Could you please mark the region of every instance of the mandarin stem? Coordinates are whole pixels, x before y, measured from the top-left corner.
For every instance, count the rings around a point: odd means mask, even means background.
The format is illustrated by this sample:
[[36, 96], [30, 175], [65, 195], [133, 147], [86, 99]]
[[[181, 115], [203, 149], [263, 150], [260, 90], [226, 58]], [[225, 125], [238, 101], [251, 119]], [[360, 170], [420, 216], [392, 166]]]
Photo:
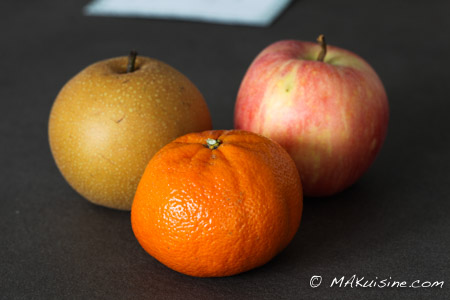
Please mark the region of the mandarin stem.
[[217, 139], [218, 140], [209, 138], [206, 141], [206, 146], [210, 149], [212, 150], [217, 149], [222, 142], [221, 140]]

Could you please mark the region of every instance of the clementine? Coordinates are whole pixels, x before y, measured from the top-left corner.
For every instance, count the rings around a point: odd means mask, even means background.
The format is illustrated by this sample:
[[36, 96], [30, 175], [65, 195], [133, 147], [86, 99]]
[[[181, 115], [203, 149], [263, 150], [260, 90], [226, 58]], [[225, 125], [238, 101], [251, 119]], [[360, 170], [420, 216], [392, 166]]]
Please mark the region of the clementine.
[[299, 175], [294, 162], [285, 150], [275, 142], [265, 137], [250, 132], [234, 130], [224, 131], [216, 131], [188, 134], [178, 138], [161, 149], [150, 161], [141, 179], [132, 205], [131, 216], [132, 227], [135, 235], [142, 247], [157, 260], [176, 271], [189, 275], [201, 277], [212, 277], [233, 275], [265, 264], [287, 246], [294, 236], [299, 226], [302, 212], [302, 189]]

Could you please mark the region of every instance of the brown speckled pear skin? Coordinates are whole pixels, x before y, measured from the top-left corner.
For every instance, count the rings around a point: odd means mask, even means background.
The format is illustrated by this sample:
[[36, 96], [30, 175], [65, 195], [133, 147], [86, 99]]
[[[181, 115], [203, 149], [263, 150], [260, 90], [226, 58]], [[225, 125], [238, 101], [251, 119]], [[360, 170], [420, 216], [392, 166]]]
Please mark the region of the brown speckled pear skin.
[[66, 180], [74, 189], [91, 202], [108, 207], [123, 210], [130, 210], [138, 183], [149, 161], [156, 152], [165, 145], [178, 137], [191, 132], [198, 132], [211, 129], [212, 125], [209, 111], [202, 95], [193, 83], [181, 73], [163, 62], [145, 57], [137, 56], [134, 72], [126, 73], [128, 57], [120, 57], [101, 61], [87, 67], [70, 80], [59, 93], [52, 107], [49, 122], [49, 140], [52, 153], [58, 167]]

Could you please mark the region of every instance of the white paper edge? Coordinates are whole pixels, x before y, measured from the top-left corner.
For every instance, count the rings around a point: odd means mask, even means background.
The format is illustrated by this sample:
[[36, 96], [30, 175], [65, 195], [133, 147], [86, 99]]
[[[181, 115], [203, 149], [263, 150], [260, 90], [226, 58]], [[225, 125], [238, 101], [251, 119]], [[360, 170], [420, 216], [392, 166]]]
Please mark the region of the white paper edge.
[[204, 13], [187, 12], [171, 11], [162, 12], [160, 11], [154, 12], [147, 10], [138, 10], [132, 7], [128, 10], [118, 9], [119, 8], [105, 6], [103, 0], [94, 0], [85, 6], [83, 10], [84, 14], [88, 16], [102, 16], [125, 17], [150, 18], [187, 20], [192, 21], [198, 21], [234, 25], [244, 25], [263, 26], [261, 27], [269, 26], [288, 5], [292, 0], [278, 0], [277, 3], [271, 2], [257, 15], [219, 15], [211, 15], [209, 16]]

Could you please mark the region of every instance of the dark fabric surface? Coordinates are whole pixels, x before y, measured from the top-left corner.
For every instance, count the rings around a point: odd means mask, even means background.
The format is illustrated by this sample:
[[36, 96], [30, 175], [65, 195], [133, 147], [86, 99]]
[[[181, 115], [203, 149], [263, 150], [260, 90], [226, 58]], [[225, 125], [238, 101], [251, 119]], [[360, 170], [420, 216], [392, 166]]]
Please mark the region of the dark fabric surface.
[[[0, 5], [0, 112], [1, 147], [0, 152], [0, 299], [248, 299], [441, 299], [450, 298], [450, 183], [449, 92], [450, 6], [448, 1], [295, 1], [270, 28], [238, 27], [179, 21], [85, 17], [80, 12], [87, 1], [3, 1]], [[47, 137], [47, 126], [49, 111], [56, 94], [68, 79], [86, 66], [101, 59], [128, 54], [129, 49], [137, 49], [141, 54], [165, 61], [187, 75], [202, 91], [210, 108], [216, 129], [232, 128], [234, 101], [240, 81], [253, 58], [267, 45], [281, 39], [315, 40], [319, 33], [324, 33], [330, 43], [356, 52], [373, 66], [385, 85], [390, 103], [391, 117], [386, 142], [375, 163], [356, 185], [336, 196], [324, 199], [306, 199], [302, 223], [297, 235], [287, 249], [263, 267], [233, 277], [202, 279], [185, 276], [168, 269], [143, 251], [132, 233], [129, 214], [92, 205], [68, 186], [57, 169], [50, 154]], [[330, 287], [332, 278], [353, 275], [371, 280], [445, 282], [443, 288], [392, 288]], [[312, 275], [322, 275], [322, 285], [314, 289], [309, 286]]]

